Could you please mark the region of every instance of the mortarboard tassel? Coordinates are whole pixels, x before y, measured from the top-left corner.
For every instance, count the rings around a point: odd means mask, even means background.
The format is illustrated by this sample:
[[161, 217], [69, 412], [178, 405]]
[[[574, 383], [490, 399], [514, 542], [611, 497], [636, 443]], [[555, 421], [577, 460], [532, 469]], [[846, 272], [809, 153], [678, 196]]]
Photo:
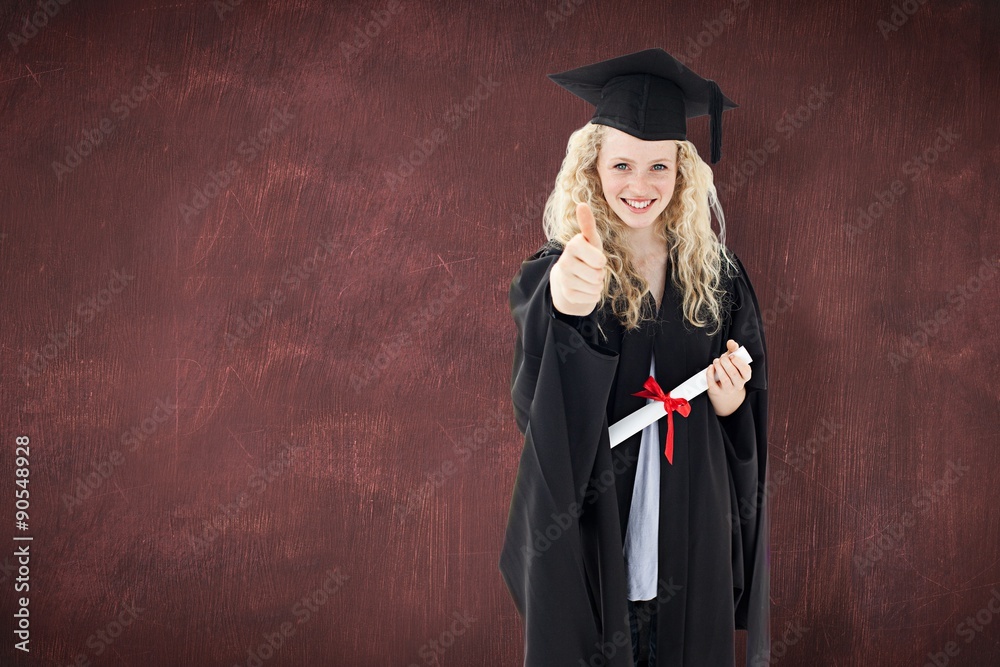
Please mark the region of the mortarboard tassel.
[[723, 96], [720, 88], [714, 80], [709, 80], [710, 90], [709, 111], [711, 119], [710, 127], [711, 135], [711, 163], [716, 163], [721, 159], [722, 133]]

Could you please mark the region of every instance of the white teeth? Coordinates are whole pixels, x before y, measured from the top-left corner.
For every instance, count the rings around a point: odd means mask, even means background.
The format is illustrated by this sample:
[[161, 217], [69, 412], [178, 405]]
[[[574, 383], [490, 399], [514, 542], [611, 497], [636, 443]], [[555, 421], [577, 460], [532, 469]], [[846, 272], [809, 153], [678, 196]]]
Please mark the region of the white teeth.
[[624, 199], [631, 207], [642, 209], [648, 207], [652, 202], [652, 200], [648, 200], [641, 202], [634, 200]]

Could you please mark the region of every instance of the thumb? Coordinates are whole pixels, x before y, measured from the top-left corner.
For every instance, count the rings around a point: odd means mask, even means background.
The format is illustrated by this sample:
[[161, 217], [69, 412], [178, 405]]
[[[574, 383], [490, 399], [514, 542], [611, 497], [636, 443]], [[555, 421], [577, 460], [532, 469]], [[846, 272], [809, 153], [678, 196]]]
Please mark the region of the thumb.
[[602, 240], [597, 230], [595, 218], [589, 205], [585, 203], [581, 203], [577, 205], [576, 212], [577, 221], [584, 238], [592, 245], [599, 249], [603, 250]]

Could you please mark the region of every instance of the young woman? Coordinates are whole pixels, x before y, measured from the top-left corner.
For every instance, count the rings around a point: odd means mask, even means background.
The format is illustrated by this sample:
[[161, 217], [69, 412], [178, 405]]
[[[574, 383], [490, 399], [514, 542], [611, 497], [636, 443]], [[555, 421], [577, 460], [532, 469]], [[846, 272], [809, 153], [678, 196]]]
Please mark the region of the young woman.
[[[525, 665], [705, 666], [734, 664], [733, 629], [748, 629], [747, 665], [766, 660], [769, 646], [766, 481], [766, 352], [758, 302], [742, 263], [724, 244], [724, 223], [710, 169], [685, 137], [687, 117], [712, 113], [713, 163], [721, 155], [721, 112], [729, 103], [712, 81], [703, 80], [660, 49], [651, 49], [551, 77], [598, 107], [592, 122], [573, 133], [543, 219], [547, 243], [524, 262], [511, 284], [510, 303], [517, 330], [511, 392], [517, 424], [525, 437], [499, 569], [525, 623]], [[608, 426], [657, 399], [672, 413], [610, 449]], [[697, 373], [703, 373], [709, 389], [688, 402], [674, 400], [665, 393]], [[742, 345], [749, 351], [753, 364], [728, 356]], [[711, 209], [719, 217], [720, 235], [711, 230]]]

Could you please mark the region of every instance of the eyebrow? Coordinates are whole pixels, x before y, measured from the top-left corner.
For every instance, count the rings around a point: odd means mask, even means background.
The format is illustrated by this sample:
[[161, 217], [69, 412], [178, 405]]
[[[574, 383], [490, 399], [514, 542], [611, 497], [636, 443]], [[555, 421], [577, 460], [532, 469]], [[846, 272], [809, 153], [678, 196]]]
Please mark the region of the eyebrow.
[[[668, 163], [672, 164], [673, 160], [664, 157], [664, 158], [655, 159], [650, 162], [650, 164], [661, 163]], [[619, 162], [635, 162], [629, 158], [621, 157], [613, 157], [608, 159], [612, 161]]]

